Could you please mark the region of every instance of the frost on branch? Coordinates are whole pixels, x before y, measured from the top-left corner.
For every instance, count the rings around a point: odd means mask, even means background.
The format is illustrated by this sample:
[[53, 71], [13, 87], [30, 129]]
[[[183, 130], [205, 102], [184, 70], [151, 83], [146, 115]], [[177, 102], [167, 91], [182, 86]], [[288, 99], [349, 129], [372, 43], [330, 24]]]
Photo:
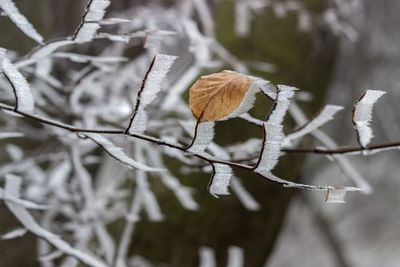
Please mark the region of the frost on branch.
[[366, 90], [365, 92], [355, 104], [353, 111], [353, 123], [356, 130], [359, 143], [361, 147], [366, 148], [370, 142], [373, 137], [373, 133], [370, 127], [370, 123], [372, 119], [372, 112], [374, 104], [378, 101], [379, 98], [385, 94], [385, 92], [376, 90]]
[[208, 146], [212, 141], [214, 137], [214, 129], [215, 123], [213, 122], [203, 122], [201, 123], [197, 123], [195, 129], [193, 140], [191, 144], [188, 149], [189, 152], [196, 153], [203, 153]]
[[[339, 154], [335, 155], [331, 156], [333, 157], [327, 156], [334, 159], [335, 161], [350, 180], [359, 188], [361, 192], [366, 193], [371, 193], [372, 189], [370, 185], [360, 173], [345, 156]], [[324, 145], [326, 149], [331, 149], [333, 150], [338, 148], [338, 146], [334, 140], [327, 134], [320, 130], [314, 130], [311, 134], [320, 142]], [[290, 112], [295, 121], [300, 125], [306, 125], [308, 120], [305, 115], [298, 105], [297, 106], [294, 102], [291, 106]]]
[[136, 105], [135, 107], [133, 116], [131, 117], [127, 132], [132, 133], [142, 133], [145, 131], [147, 123], [147, 115], [144, 110], [146, 106], [152, 102], [161, 90], [161, 86], [166, 76], [172, 65], [175, 61], [177, 57], [173, 56], [160, 54], [154, 57], [146, 74], [137, 95]]
[[43, 38], [36, 30], [31, 23], [27, 20], [25, 16], [21, 14], [15, 4], [12, 0], [0, 0], [0, 7], [10, 19], [14, 22], [16, 26], [30, 38], [36, 41], [37, 43], [42, 44], [43, 42]]
[[9, 60], [6, 55], [6, 50], [0, 47], [0, 70], [6, 78], [10, 84], [13, 90], [16, 101], [15, 109], [19, 111], [28, 113], [33, 112], [34, 106], [34, 99], [29, 85], [27, 81], [13, 64]]
[[110, 0], [90, 0], [83, 17], [80, 25], [76, 31], [74, 35], [73, 40], [79, 43], [87, 42], [92, 40], [97, 31], [100, 27], [100, 22], [102, 21], [106, 11], [106, 9], [110, 4]]
[[[342, 202], [344, 194], [351, 191], [367, 191], [368, 185], [346, 156], [361, 154], [361, 147], [342, 154], [347, 148], [340, 147], [319, 128], [332, 119], [341, 107], [328, 105], [309, 122], [296, 107], [296, 103], [291, 103], [292, 117], [300, 128], [288, 130], [286, 138], [283, 133], [283, 119], [293, 93], [289, 87], [274, 85], [268, 81], [248, 75], [255, 64], [240, 61], [216, 40], [209, 1], [174, 1], [168, 9], [155, 5], [143, 6], [139, 4], [115, 14], [125, 19], [104, 19], [104, 13], [110, 1], [91, 0], [75, 36], [47, 41], [27, 54], [6, 58], [4, 49], [0, 55], [2, 73], [12, 72], [10, 81], [15, 93], [8, 87], [7, 77], [0, 80], [1, 99], [0, 109], [7, 112], [1, 113], [0, 138], [2, 143], [18, 141], [9, 138], [23, 137], [39, 150], [32, 151], [29, 147], [5, 144], [4, 162], [0, 167], [0, 179], [7, 174], [13, 174], [24, 183], [18, 194], [10, 193], [9, 181], [5, 178], [6, 189], [0, 188], [0, 200], [8, 204], [20, 220], [23, 227], [5, 234], [1, 238], [15, 238], [27, 231], [40, 238], [38, 249], [42, 266], [129, 266], [131, 238], [143, 212], [152, 221], [162, 221], [168, 214], [163, 213], [163, 205], [158, 194], [160, 187], [173, 194], [183, 208], [196, 212], [202, 208], [197, 201], [195, 191], [180, 181], [179, 174], [215, 171], [208, 190], [215, 196], [228, 194], [228, 189], [235, 194], [245, 208], [253, 211], [260, 210], [261, 206], [233, 173], [233, 168], [252, 173], [257, 172], [266, 180], [283, 186], [329, 192], [328, 202]], [[315, 151], [334, 160], [350, 178], [356, 187], [338, 187], [295, 183], [276, 176], [271, 173], [281, 155], [296, 153], [311, 154]], [[273, 7], [278, 15], [295, 11], [303, 28], [308, 22], [306, 15], [299, 16], [302, 9], [299, 1], [235, 1], [237, 15], [236, 34], [245, 35], [251, 31], [251, 20], [257, 10], [269, 6]], [[265, 139], [253, 138], [221, 147], [213, 141], [215, 123], [235, 117], [260, 128], [265, 134]], [[257, 92], [263, 92], [266, 101], [275, 100], [274, 109], [267, 118], [256, 118], [247, 113], [253, 106]], [[227, 252], [231, 267], [243, 265], [243, 250], [231, 246]], [[205, 266], [216, 266], [215, 251], [202, 248], [201, 263]], [[194, 83], [190, 91], [189, 106], [182, 97], [201, 73], [222, 70], [225, 65], [237, 71], [223, 71], [204, 76]], [[307, 133], [325, 147], [296, 147]], [[400, 147], [394, 146], [378, 148], [369, 145], [366, 150], [372, 153]], [[120, 223], [124, 226], [116, 239], [109, 230]], [[35, 113], [29, 88], [21, 73], [29, 79], [35, 98]], [[169, 170], [169, 157], [178, 163], [180, 169]], [[113, 32], [96, 33], [101, 25], [111, 25], [104, 28]], [[179, 63], [170, 68], [176, 58], [162, 53], [179, 55]], [[168, 85], [161, 93], [162, 83], [168, 79]], [[17, 108], [6, 103], [12, 103], [16, 97]], [[157, 54], [149, 68], [147, 63]], [[21, 117], [9, 117], [9, 112]], [[125, 124], [131, 118], [128, 130]], [[29, 214], [32, 209], [36, 218]], [[195, 116], [192, 120], [190, 108]]]
[[291, 97], [293, 97], [295, 88], [287, 86], [279, 85], [278, 88], [276, 100], [272, 110], [267, 120], [263, 125], [264, 133], [264, 138], [262, 150], [258, 162], [256, 166], [255, 171], [262, 174], [268, 173], [277, 165], [281, 152], [281, 148], [283, 141], [284, 137], [282, 121], [289, 107]]
[[347, 192], [346, 189], [342, 188], [339, 188], [335, 189], [328, 189], [326, 195], [326, 202], [329, 203], [345, 203], [345, 197]]
[[229, 194], [228, 188], [230, 181], [232, 177], [232, 170], [230, 166], [222, 164], [216, 163], [214, 164], [213, 165], [213, 176], [210, 183], [209, 188], [210, 193], [215, 196], [220, 195], [225, 195]]

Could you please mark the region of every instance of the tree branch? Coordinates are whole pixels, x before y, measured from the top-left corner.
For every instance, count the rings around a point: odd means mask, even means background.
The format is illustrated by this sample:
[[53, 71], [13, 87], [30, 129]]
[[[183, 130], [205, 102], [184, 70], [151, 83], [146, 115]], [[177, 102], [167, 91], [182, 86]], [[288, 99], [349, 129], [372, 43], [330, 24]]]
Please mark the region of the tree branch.
[[[125, 130], [103, 129], [96, 129], [82, 128], [56, 121], [37, 115], [20, 111], [14, 110], [14, 107], [1, 103], [0, 104], [0, 109], [8, 111], [22, 116], [23, 117], [48, 125], [76, 133], [92, 133], [116, 135], [123, 135], [147, 141], [161, 146], [165, 146], [171, 148], [182, 151], [184, 153], [198, 158], [208, 162], [208, 163], [213, 164], [218, 163], [227, 165], [249, 171], [254, 171], [254, 166], [219, 159], [203, 153], [194, 153], [187, 150], [187, 148], [178, 144], [162, 140], [151, 136], [134, 133], [125, 133]], [[277, 179], [271, 172], [270, 176], [266, 176], [256, 173], [256, 174], [268, 181], [283, 185], [283, 186], [303, 189], [316, 190], [321, 190], [336, 189], [336, 187], [330, 186], [322, 186], [301, 184], [281, 179]], [[345, 189], [352, 191], [359, 191], [362, 189], [355, 187], [346, 187]], [[314, 153], [321, 150], [309, 150], [309, 153]], [[362, 150], [362, 148], [358, 148], [358, 152]], [[337, 151], [331, 151], [333, 155]], [[304, 153], [304, 150], [298, 150], [300, 151]], [[297, 150], [293, 150], [290, 152], [294, 152]], [[338, 152], [343, 153], [339, 150]]]

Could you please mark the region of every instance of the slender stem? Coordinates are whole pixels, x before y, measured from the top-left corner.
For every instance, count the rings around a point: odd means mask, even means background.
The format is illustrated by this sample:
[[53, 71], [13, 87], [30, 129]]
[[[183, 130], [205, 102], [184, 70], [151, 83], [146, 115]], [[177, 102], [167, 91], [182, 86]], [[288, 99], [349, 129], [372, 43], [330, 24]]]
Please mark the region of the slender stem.
[[[0, 103], [0, 109], [7, 110], [27, 118], [38, 121], [38, 122], [67, 130], [73, 132], [91, 133], [108, 134], [125, 135], [148, 141], [160, 145], [171, 147], [189, 153], [186, 148], [151, 136], [133, 133], [125, 134], [125, 130], [101, 129], [82, 128], [49, 119], [33, 114], [15, 110], [12, 106]], [[335, 149], [315, 148], [283, 148], [282, 152], [294, 154], [304, 154], [339, 155], [354, 154], [364, 152], [376, 152], [380, 150], [395, 149], [400, 148], [400, 142], [392, 142], [388, 143], [373, 145], [365, 147], [365, 148], [358, 146], [339, 147]], [[230, 162], [235, 166], [242, 167], [247, 165]], [[241, 159], [236, 161], [253, 160], [253, 157], [248, 159]], [[227, 161], [220, 160], [218, 163], [227, 163]], [[202, 158], [200, 154], [195, 156], [203, 159], [207, 157]]]
[[359, 146], [339, 147], [335, 149], [313, 148], [286, 148], [282, 149], [283, 152], [288, 153], [312, 154], [331, 155], [341, 155], [358, 154], [364, 152], [368, 153], [369, 152], [377, 152], [385, 150], [396, 149], [400, 149], [400, 142], [392, 142], [388, 143], [381, 144], [368, 146], [364, 148]]
[[[67, 130], [68, 131], [76, 133], [92, 133], [116, 135], [123, 135], [147, 141], [159, 145], [182, 151], [182, 152], [206, 161], [211, 164], [215, 163], [219, 163], [239, 168], [253, 172], [254, 166], [252, 166], [235, 162], [218, 159], [207, 154], [199, 154], [188, 151], [186, 147], [150, 136], [136, 133], [125, 133], [125, 130], [103, 129], [96, 129], [82, 128], [56, 121], [37, 115], [16, 110], [12, 106], [0, 103], [0, 109], [9, 111], [22, 116], [26, 118], [40, 122], [40, 123]], [[372, 146], [366, 148], [356, 147], [343, 147], [329, 150], [316, 148], [312, 149], [291, 149], [286, 148], [281, 151], [288, 153], [304, 153], [333, 155], [340, 154], [346, 154], [360, 152], [374, 152], [384, 149], [394, 149], [400, 146], [400, 142], [393, 142], [395, 143], [390, 143]], [[327, 186], [319, 186], [299, 184], [294, 183], [284, 180], [279, 180], [256, 173], [262, 178], [272, 182], [280, 184], [284, 186], [295, 187], [304, 189], [319, 190], [326, 190], [335, 187]]]
[[36, 115], [20, 111], [14, 110], [14, 107], [4, 104], [0, 103], [0, 109], [7, 110], [20, 115], [26, 118], [37, 121], [43, 124], [49, 125], [66, 130], [71, 132], [78, 133], [95, 133], [102, 134], [123, 135], [140, 139], [160, 145], [165, 146], [176, 149], [209, 162], [212, 163], [219, 163], [250, 170], [252, 167], [247, 165], [218, 159], [205, 155], [195, 154], [190, 152], [184, 147], [177, 144], [172, 143], [153, 137], [146, 135], [134, 133], [127, 133], [123, 130], [103, 129], [98, 129], [82, 128], [56, 121]]

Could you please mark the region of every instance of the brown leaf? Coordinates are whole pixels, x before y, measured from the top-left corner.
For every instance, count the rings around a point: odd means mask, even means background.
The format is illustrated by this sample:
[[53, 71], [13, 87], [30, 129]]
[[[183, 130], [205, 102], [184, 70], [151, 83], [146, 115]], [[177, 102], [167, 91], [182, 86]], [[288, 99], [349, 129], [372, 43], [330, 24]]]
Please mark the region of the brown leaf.
[[229, 115], [239, 107], [244, 97], [249, 89], [252, 82], [251, 79], [244, 75], [239, 74], [235, 72], [224, 70], [224, 71], [200, 77], [190, 89], [189, 96], [189, 102], [192, 112], [196, 119], [202, 122], [209, 121], [216, 121]]

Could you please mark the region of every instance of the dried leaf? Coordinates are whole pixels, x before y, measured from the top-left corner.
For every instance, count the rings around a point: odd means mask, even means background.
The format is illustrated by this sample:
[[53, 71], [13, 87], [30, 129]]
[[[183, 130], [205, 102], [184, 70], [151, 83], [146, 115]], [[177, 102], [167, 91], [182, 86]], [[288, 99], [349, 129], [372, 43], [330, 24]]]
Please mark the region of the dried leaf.
[[207, 121], [217, 121], [227, 116], [236, 110], [240, 106], [253, 81], [249, 77], [230, 71], [224, 71], [204, 76], [197, 80], [195, 84], [190, 89], [189, 102], [193, 115], [202, 122]]

